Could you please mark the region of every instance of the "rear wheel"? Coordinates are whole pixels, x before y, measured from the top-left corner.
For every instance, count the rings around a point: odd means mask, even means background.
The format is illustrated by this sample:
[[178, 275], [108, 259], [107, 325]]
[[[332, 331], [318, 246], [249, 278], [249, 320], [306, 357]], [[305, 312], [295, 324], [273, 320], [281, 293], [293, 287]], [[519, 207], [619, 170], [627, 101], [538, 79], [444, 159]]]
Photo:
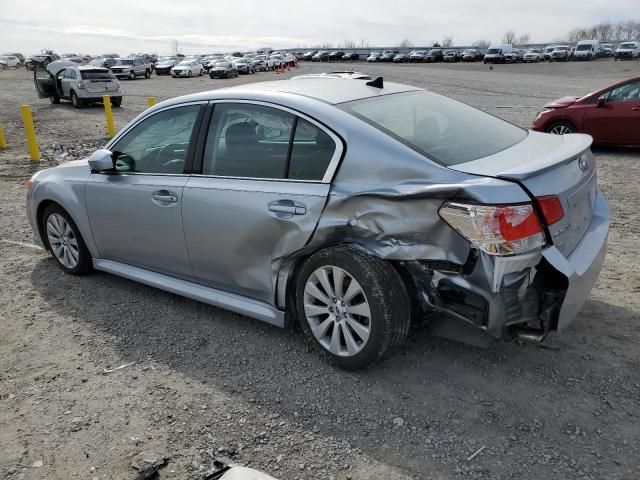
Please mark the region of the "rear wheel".
[[551, 123], [547, 128], [546, 131], [548, 133], [559, 135], [574, 133], [577, 131], [576, 127], [571, 123], [567, 121], [559, 121]]
[[388, 357], [404, 343], [409, 329], [411, 314], [410, 300], [403, 281], [395, 269], [388, 263], [378, 258], [347, 247], [337, 247], [317, 252], [305, 262], [297, 278], [295, 297], [297, 315], [305, 334], [333, 361], [342, 368], [354, 370], [364, 368]]
[[77, 227], [69, 215], [63, 208], [56, 204], [51, 204], [45, 209], [42, 219], [42, 229], [46, 245], [59, 265], [65, 272], [76, 275], [81, 275], [89, 273], [92, 267], [90, 254]]
[[122, 102], [122, 98], [111, 97], [111, 104], [115, 107], [120, 107]]
[[76, 92], [72, 91], [71, 94], [71, 101], [74, 108], [81, 108], [84, 106], [84, 102], [80, 99], [77, 96]]

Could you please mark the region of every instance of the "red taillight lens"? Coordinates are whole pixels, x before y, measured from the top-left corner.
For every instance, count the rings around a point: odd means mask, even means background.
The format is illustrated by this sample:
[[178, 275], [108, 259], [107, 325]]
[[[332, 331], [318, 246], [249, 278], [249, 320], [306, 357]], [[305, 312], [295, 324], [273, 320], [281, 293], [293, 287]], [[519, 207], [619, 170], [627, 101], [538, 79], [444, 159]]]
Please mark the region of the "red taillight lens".
[[534, 211], [529, 204], [524, 206], [502, 207], [497, 209], [496, 212], [498, 216], [499, 225], [501, 234], [504, 239], [509, 241], [520, 240], [538, 234], [542, 232], [542, 228]]
[[562, 219], [564, 215], [564, 211], [560, 199], [556, 196], [544, 196], [542, 197], [538, 197], [537, 200], [547, 225], [551, 225], [557, 222]]

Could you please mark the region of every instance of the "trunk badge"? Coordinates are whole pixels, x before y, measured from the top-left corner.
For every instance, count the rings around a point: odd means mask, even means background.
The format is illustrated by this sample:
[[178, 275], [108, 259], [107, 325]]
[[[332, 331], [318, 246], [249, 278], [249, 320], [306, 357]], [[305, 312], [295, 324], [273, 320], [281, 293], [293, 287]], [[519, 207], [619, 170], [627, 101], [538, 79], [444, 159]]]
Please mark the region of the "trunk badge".
[[589, 166], [587, 160], [584, 156], [579, 158], [578, 164], [579, 168], [583, 171], [587, 171]]

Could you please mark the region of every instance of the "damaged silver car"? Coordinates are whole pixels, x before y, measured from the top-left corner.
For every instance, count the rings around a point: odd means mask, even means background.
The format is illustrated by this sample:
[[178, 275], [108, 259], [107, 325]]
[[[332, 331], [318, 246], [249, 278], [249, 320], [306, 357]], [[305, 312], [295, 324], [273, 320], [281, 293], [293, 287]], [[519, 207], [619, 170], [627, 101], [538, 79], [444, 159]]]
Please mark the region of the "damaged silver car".
[[609, 226], [609, 206], [596, 186], [596, 166], [590, 150], [591, 138], [585, 135], [557, 136], [525, 130], [471, 107], [423, 89], [375, 80], [367, 83], [324, 78], [259, 83], [199, 93], [166, 101], [142, 113], [88, 160], [74, 161], [35, 174], [28, 185], [27, 208], [36, 241], [48, 249], [65, 272], [84, 275], [95, 268], [284, 327], [295, 320], [322, 351], [344, 368], [363, 368], [392, 354], [407, 338], [411, 322], [429, 315], [432, 332], [479, 345], [497, 339], [524, 338], [541, 342], [551, 331], [567, 329], [590, 294], [604, 260]]

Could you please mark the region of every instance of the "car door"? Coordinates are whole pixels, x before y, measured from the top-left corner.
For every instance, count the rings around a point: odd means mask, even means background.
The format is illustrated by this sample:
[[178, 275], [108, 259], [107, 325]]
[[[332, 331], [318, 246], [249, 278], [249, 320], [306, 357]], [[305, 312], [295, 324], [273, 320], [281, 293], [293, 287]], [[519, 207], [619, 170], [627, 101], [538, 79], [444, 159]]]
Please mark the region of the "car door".
[[73, 68], [66, 68], [62, 73], [61, 71], [62, 76], [60, 80], [61, 89], [64, 97], [69, 98], [71, 94], [72, 87], [75, 82], [76, 73]]
[[585, 112], [583, 123], [583, 132], [592, 135], [597, 142], [610, 143], [621, 143], [640, 144], [640, 79], [626, 83], [600, 95], [591, 106]]
[[313, 233], [326, 202], [332, 174], [342, 154], [342, 143], [336, 135], [310, 119], [302, 117], [284, 108], [265, 104], [233, 101], [215, 103], [201, 159], [200, 173], [192, 175], [185, 186], [183, 204], [183, 217], [185, 236], [196, 279], [201, 283], [229, 292], [236, 293], [273, 304], [276, 278], [280, 261], [305, 246]]
[[153, 113], [125, 132], [107, 147], [113, 152], [115, 167], [114, 172], [92, 173], [86, 185], [86, 203], [93, 237], [102, 258], [117, 261], [182, 278], [192, 280], [193, 274], [184, 239], [181, 211], [183, 204], [183, 188], [187, 180], [195, 140], [194, 135], [205, 105], [201, 102], [171, 106]]

